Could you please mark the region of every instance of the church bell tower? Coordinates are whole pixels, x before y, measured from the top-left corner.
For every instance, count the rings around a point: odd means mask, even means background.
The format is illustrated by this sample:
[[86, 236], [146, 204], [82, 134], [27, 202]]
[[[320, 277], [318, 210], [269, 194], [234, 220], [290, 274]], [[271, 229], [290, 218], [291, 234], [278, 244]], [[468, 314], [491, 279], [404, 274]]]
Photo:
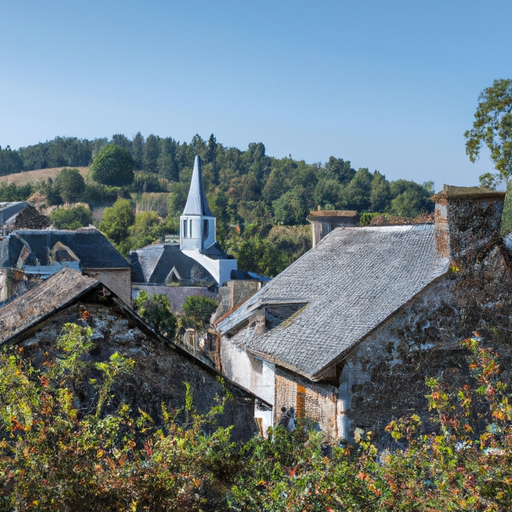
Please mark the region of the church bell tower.
[[216, 232], [215, 217], [209, 208], [203, 185], [201, 167], [201, 162], [200, 157], [196, 155], [190, 187], [188, 196], [184, 211], [180, 218], [180, 250], [196, 250], [202, 253], [216, 243]]

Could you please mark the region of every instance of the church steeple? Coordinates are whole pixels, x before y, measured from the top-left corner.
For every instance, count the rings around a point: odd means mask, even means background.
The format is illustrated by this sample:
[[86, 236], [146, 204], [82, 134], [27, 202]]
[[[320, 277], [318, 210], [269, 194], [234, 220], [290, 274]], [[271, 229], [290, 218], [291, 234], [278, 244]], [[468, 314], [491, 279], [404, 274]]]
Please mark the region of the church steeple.
[[200, 157], [196, 155], [188, 197], [182, 216], [180, 218], [180, 249], [204, 251], [216, 243], [216, 235], [215, 218], [209, 207], [204, 189], [202, 178]]

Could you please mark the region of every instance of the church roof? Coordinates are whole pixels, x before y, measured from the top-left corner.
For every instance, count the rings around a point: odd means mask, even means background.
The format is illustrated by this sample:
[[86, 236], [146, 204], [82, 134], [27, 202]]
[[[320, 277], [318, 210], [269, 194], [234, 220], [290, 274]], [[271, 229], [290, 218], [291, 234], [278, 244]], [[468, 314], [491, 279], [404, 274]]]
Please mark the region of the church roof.
[[200, 157], [196, 155], [194, 165], [192, 177], [188, 196], [183, 215], [191, 215], [208, 216], [213, 217], [213, 214], [209, 208], [203, 185]]
[[230, 315], [216, 325], [222, 333], [236, 333], [258, 309], [264, 309], [269, 317], [268, 325], [277, 318], [276, 326], [260, 335], [251, 327], [235, 335], [234, 342], [243, 344], [249, 352], [314, 380], [320, 379], [324, 371], [344, 357], [346, 353], [396, 311], [448, 269], [448, 259], [437, 256], [434, 235], [434, 225], [418, 225], [335, 229], [314, 248], [297, 260]]
[[[167, 277], [173, 268], [182, 279], [186, 280], [191, 279], [191, 274], [195, 266], [198, 267], [198, 263], [181, 251], [178, 244], [158, 244], [135, 250], [130, 252], [130, 256], [132, 268], [132, 282], [143, 283], [162, 284], [166, 282]], [[201, 267], [201, 280], [210, 281], [216, 281], [207, 270]]]

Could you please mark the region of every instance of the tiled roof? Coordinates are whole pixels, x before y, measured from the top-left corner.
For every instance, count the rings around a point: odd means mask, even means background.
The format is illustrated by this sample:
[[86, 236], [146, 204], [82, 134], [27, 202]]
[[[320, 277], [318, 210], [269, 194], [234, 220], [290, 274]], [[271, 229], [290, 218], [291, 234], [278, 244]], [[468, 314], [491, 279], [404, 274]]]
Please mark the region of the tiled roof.
[[238, 309], [217, 325], [218, 329], [224, 333], [234, 330], [258, 309], [281, 303], [301, 303], [306, 304], [287, 320], [262, 334], [252, 336], [246, 343], [246, 350], [314, 380], [325, 370], [392, 314], [448, 269], [448, 260], [437, 257], [434, 239], [434, 225], [420, 225], [354, 228], [338, 228], [325, 237], [319, 244], [292, 264]]
[[99, 285], [99, 282], [72, 269], [63, 269], [27, 292], [23, 295], [0, 309], [0, 344], [1, 344], [37, 324], [40, 320], [57, 311], [88, 291]]

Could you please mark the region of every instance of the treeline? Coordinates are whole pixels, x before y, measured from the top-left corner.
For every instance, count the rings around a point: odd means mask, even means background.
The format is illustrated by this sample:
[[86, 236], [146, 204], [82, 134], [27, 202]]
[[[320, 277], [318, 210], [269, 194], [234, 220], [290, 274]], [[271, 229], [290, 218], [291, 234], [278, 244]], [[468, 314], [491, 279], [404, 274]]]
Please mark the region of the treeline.
[[[384, 213], [403, 218], [410, 218], [433, 211], [433, 203], [430, 199], [434, 192], [432, 181], [421, 184], [406, 180], [388, 181], [380, 171], [371, 172], [366, 168], [354, 169], [349, 161], [332, 156], [324, 163], [309, 164], [288, 157], [278, 158], [268, 156], [263, 143], [251, 143], [245, 151], [219, 144], [213, 134], [205, 141], [198, 134], [188, 143], [152, 135], [145, 138], [139, 133], [131, 140], [121, 134], [92, 141], [58, 137], [51, 141], [16, 150], [0, 148], [0, 174], [50, 167], [90, 165], [106, 144], [113, 144], [132, 154], [135, 173], [133, 182], [117, 187], [98, 184], [89, 176], [80, 195], [75, 199], [92, 205], [113, 203], [118, 198], [130, 199], [138, 212], [155, 211], [161, 219], [146, 215], [140, 222], [144, 229], [138, 229], [136, 224], [119, 226], [119, 217], [114, 218], [112, 229], [103, 223], [106, 234], [113, 230], [125, 235], [122, 240], [110, 238], [123, 253], [155, 240], [160, 235], [177, 233], [181, 214], [187, 198], [195, 154], [201, 156], [204, 183], [210, 207], [217, 219], [217, 238], [223, 249], [238, 258], [241, 267], [268, 276], [274, 276], [310, 248], [309, 230], [288, 230], [279, 228], [306, 225], [306, 217], [312, 209], [342, 209]], [[0, 189], [0, 200], [25, 200], [33, 189], [2, 185]], [[59, 191], [56, 183], [50, 180], [39, 187], [48, 199], [48, 204], [59, 204], [67, 200]]]
[[47, 142], [14, 150], [8, 147], [0, 150], [0, 175], [51, 167], [90, 165], [101, 148], [110, 142], [130, 152], [137, 172], [133, 186], [133, 192], [170, 192], [173, 197], [169, 210], [170, 215], [179, 216], [186, 200], [195, 154], [202, 158], [205, 186], [214, 209], [223, 210], [222, 221], [233, 224], [262, 224], [266, 222], [288, 225], [304, 224], [308, 212], [315, 208], [386, 212], [403, 217], [412, 217], [423, 211], [431, 211], [432, 181], [422, 185], [406, 180], [389, 181], [379, 171], [371, 172], [366, 168], [354, 169], [349, 161], [331, 156], [325, 164], [310, 164], [287, 157], [281, 159], [268, 156], [262, 143], [251, 143], [244, 152], [234, 147], [228, 148], [217, 142], [213, 134], [205, 141], [198, 134], [188, 143], [181, 143], [173, 139], [150, 135], [146, 139], [139, 133], [131, 140], [120, 133], [110, 139], [102, 138], [93, 140], [59, 137]]

